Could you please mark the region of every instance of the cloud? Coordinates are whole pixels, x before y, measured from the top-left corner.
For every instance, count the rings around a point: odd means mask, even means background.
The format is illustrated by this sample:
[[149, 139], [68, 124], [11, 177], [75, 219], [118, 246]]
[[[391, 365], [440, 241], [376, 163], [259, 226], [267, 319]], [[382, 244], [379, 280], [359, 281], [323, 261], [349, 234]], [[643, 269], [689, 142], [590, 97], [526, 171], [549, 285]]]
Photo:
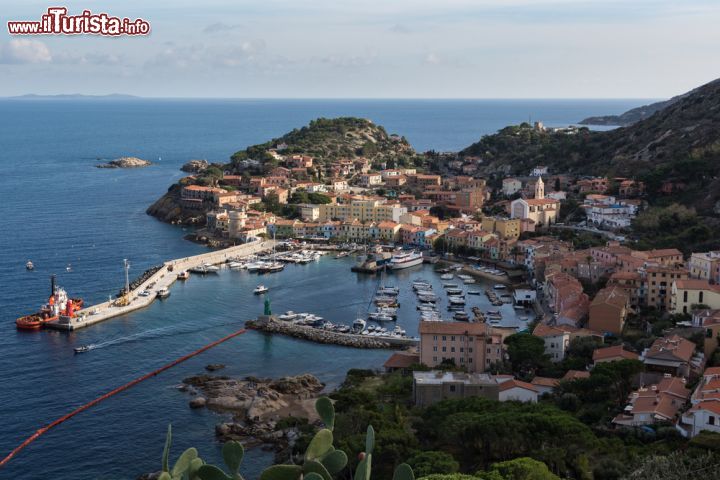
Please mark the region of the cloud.
[[406, 34], [411, 33], [411, 29], [404, 25], [400, 24], [393, 24], [388, 30], [393, 33], [404, 34]]
[[170, 43], [165, 45], [162, 51], [157, 54], [146, 63], [151, 67], [185, 69], [213, 66], [232, 68], [241, 66], [258, 61], [258, 55], [265, 50], [265, 42], [261, 40], [246, 40], [230, 46], [225, 45], [219, 46], [209, 46], [201, 44], [179, 45]]
[[14, 39], [4, 45], [0, 45], [0, 63], [9, 64], [23, 64], [46, 63], [51, 62], [53, 58], [49, 49], [45, 44], [37, 40], [21, 39]]
[[426, 54], [424, 59], [424, 63], [434, 65], [436, 65], [442, 62], [442, 60], [438, 54], [434, 52], [430, 52]]
[[206, 26], [203, 30], [203, 33], [208, 34], [212, 34], [233, 31], [243, 29], [245, 25], [237, 24], [227, 24], [222, 22], [218, 22]]

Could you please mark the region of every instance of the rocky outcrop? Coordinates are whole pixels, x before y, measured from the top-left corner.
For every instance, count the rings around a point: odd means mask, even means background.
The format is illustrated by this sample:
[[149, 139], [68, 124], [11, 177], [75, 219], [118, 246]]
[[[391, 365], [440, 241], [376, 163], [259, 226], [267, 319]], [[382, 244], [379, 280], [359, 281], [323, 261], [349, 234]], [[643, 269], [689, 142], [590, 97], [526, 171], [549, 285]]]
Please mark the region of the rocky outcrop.
[[199, 173], [205, 170], [209, 167], [209, 163], [205, 160], [190, 160], [184, 164], [181, 168], [182, 171], [190, 173]]
[[146, 211], [147, 214], [155, 217], [161, 221], [174, 224], [193, 225], [204, 225], [206, 221], [205, 212], [191, 211], [183, 209], [180, 203], [180, 185], [175, 184], [161, 197], [150, 206]]
[[288, 416], [304, 417], [315, 420], [316, 416], [313, 406], [317, 396], [325, 386], [315, 376], [308, 374], [281, 378], [276, 380], [253, 377], [246, 377], [241, 379], [203, 374], [184, 379], [182, 389], [194, 396], [190, 402], [190, 408], [207, 408], [216, 412], [233, 414], [233, 421], [216, 425], [216, 434], [221, 440], [237, 439], [251, 444], [284, 442], [288, 440], [285, 432], [275, 432], [275, 424], [278, 419]]
[[99, 168], [140, 168], [150, 166], [152, 163], [146, 160], [141, 159], [134, 157], [122, 157], [117, 159], [109, 161], [105, 163], [96, 165], [98, 169]]
[[205, 369], [210, 372], [216, 371], [222, 369], [226, 367], [224, 366], [226, 365], [217, 363], [218, 364], [209, 364], [205, 366]]

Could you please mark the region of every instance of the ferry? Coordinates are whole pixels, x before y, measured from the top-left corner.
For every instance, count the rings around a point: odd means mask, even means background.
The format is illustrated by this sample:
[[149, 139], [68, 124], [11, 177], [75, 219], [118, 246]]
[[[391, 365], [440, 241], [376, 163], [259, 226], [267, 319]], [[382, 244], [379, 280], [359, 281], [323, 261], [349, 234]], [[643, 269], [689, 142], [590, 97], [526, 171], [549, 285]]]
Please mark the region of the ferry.
[[422, 254], [415, 251], [405, 252], [395, 254], [390, 261], [390, 269], [395, 270], [403, 269], [408, 268], [419, 265], [423, 264], [423, 259]]
[[65, 290], [55, 285], [55, 275], [51, 276], [51, 294], [46, 304], [42, 306], [39, 312], [29, 315], [21, 317], [16, 320], [16, 328], [24, 330], [36, 330], [41, 328], [47, 323], [56, 320], [61, 316], [74, 317], [76, 311], [82, 308], [83, 304], [83, 300], [79, 298], [69, 298]]

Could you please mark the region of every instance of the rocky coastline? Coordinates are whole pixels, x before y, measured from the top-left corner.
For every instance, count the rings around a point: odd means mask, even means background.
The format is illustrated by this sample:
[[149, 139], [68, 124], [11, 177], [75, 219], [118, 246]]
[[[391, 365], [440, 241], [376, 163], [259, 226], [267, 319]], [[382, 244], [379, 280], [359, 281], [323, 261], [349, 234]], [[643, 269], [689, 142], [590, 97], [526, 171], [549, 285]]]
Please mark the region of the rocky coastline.
[[96, 165], [97, 168], [141, 168], [146, 167], [152, 165], [152, 163], [146, 160], [140, 159], [136, 157], [121, 157], [116, 159], [103, 163]]
[[[288, 417], [305, 418], [310, 422], [318, 421], [314, 408], [314, 402], [325, 385], [313, 375], [307, 374], [276, 379], [260, 378], [250, 376], [240, 379], [220, 375], [200, 374], [184, 379], [180, 390], [190, 394], [189, 407], [194, 409], [205, 408], [218, 413], [231, 414], [232, 418], [216, 425], [215, 434], [220, 441], [237, 440], [248, 446], [266, 445], [277, 451], [283, 451], [293, 444], [300, 434], [292, 428], [277, 429], [277, 423], [280, 419]], [[220, 365], [210, 365], [205, 369], [212, 371], [219, 369]]]
[[190, 160], [181, 166], [181, 171], [189, 173], [201, 173], [209, 167], [209, 162], [206, 160]]

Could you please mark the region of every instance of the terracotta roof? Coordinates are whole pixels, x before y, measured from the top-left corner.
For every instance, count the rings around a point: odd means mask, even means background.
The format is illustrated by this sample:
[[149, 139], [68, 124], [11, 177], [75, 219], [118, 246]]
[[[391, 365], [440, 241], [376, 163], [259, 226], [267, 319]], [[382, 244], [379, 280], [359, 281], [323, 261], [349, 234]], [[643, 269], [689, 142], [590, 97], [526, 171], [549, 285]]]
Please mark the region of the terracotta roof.
[[697, 404], [691, 409], [692, 411], [703, 410], [707, 410], [717, 415], [720, 415], [720, 402], [714, 400], [710, 401], [704, 401]]
[[607, 287], [598, 292], [590, 305], [596, 306], [602, 304], [606, 304], [621, 309], [627, 305], [628, 300], [628, 296], [621, 288], [615, 287]]
[[704, 370], [703, 375], [720, 375], [720, 367], [709, 367]]
[[535, 392], [539, 390], [532, 384], [515, 379], [511, 379], [500, 383], [499, 387], [499, 391], [502, 392], [514, 388], [521, 388]]
[[562, 380], [565, 380], [572, 381], [572, 380], [588, 378], [590, 377], [590, 372], [586, 371], [574, 370], [569, 370], [562, 378]]
[[542, 323], [538, 323], [534, 330], [533, 330], [532, 334], [539, 337], [556, 336], [562, 335], [566, 333], [563, 329]]
[[593, 362], [597, 362], [599, 360], [605, 360], [613, 358], [630, 359], [638, 359], [639, 355], [635, 353], [625, 350], [622, 345], [599, 348], [593, 351], [593, 357], [592, 355]]
[[559, 385], [559, 379], [544, 377], [539, 377], [535, 376], [531, 383], [534, 385], [548, 387], [555, 387]]
[[657, 339], [652, 345], [644, 357], [649, 358], [664, 356], [668, 352], [678, 360], [688, 362], [691, 360], [696, 346], [692, 342], [677, 335], [674, 335]]
[[678, 289], [691, 290], [705, 290], [709, 291], [720, 292], [720, 285], [714, 285], [710, 284], [707, 280], [695, 279], [679, 279], [674, 281]]
[[407, 368], [414, 364], [420, 363], [419, 355], [402, 352], [394, 352], [383, 365], [386, 368]]

